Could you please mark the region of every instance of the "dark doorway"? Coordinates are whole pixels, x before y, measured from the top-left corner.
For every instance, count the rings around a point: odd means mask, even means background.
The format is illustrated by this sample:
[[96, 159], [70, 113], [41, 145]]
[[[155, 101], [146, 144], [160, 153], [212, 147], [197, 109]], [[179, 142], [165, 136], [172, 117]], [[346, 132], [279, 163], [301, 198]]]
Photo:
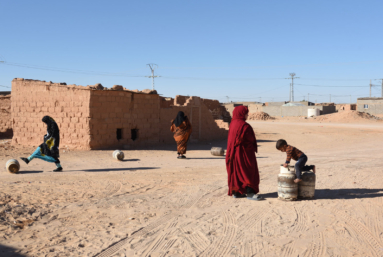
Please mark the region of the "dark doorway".
[[123, 139], [122, 138], [122, 129], [117, 129], [117, 140]]
[[137, 138], [138, 140], [138, 129], [131, 129], [131, 138], [134, 142]]

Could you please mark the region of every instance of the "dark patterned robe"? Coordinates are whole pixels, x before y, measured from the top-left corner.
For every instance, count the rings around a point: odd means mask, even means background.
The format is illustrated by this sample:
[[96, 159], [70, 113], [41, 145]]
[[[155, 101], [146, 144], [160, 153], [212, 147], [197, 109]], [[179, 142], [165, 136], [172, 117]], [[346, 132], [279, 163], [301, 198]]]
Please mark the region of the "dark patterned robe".
[[40, 145], [41, 153], [45, 155], [50, 156], [57, 159], [59, 158], [59, 148], [60, 140], [59, 129], [57, 124], [54, 120], [54, 119], [48, 116], [44, 116], [42, 121], [47, 125], [47, 133], [44, 137], [44, 143]]

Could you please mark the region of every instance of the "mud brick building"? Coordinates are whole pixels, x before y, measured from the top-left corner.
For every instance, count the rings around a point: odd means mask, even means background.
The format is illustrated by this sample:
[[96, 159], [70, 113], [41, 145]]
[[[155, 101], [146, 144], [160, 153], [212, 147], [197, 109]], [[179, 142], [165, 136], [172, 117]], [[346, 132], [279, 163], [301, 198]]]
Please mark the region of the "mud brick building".
[[12, 132], [11, 111], [11, 99], [10, 92], [6, 92], [8, 95], [0, 93], [0, 139], [3, 138], [8, 138], [12, 137]]
[[60, 129], [61, 139], [60, 146], [77, 149], [105, 149], [109, 148], [132, 149], [136, 147], [151, 146], [162, 144], [174, 143], [173, 135], [170, 131], [171, 120], [175, 118], [178, 111], [184, 111], [189, 118], [193, 128], [191, 141], [208, 141], [227, 138], [228, 124], [220, 119], [214, 119], [212, 112], [203, 101], [211, 103], [215, 100], [202, 99], [198, 97], [190, 97], [178, 96], [174, 99], [161, 97], [155, 91], [135, 92], [125, 89], [121, 86], [115, 86], [111, 89], [104, 88], [99, 84], [95, 86], [80, 86], [34, 80], [21, 79], [19, 78], [12, 81], [11, 119], [13, 128], [13, 143], [22, 145], [35, 146], [39, 145], [46, 131], [46, 126], [41, 120], [43, 116], [48, 115], [55, 119]]

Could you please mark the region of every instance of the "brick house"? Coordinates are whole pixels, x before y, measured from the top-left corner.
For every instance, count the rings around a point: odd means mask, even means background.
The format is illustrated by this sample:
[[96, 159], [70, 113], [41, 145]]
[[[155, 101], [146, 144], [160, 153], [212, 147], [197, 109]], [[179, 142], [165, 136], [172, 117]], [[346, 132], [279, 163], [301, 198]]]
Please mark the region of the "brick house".
[[112, 148], [129, 149], [137, 147], [174, 143], [173, 135], [170, 131], [171, 120], [175, 118], [178, 111], [183, 111], [189, 118], [193, 128], [191, 141], [209, 141], [227, 138], [228, 124], [222, 120], [214, 118], [211, 111], [204, 102], [212, 104], [216, 100], [203, 99], [196, 97], [190, 97], [178, 96], [174, 99], [161, 97], [155, 91], [146, 93], [127, 90], [120, 86], [115, 86], [111, 89], [104, 88], [99, 84], [95, 86], [80, 86], [17, 78], [12, 81], [11, 119], [13, 126], [13, 144], [36, 146], [40, 144], [43, 136], [46, 132], [46, 126], [41, 120], [43, 116], [48, 115], [55, 119], [60, 129], [60, 146], [76, 149], [103, 149]]

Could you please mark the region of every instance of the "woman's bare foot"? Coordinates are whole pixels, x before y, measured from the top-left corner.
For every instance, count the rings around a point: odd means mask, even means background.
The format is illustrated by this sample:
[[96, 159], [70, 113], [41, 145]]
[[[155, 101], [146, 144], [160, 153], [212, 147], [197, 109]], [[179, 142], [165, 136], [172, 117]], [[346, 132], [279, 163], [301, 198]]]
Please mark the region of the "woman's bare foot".
[[297, 183], [301, 182], [303, 180], [301, 179], [295, 179], [294, 182]]
[[313, 173], [316, 173], [316, 166], [314, 164], [313, 169]]

